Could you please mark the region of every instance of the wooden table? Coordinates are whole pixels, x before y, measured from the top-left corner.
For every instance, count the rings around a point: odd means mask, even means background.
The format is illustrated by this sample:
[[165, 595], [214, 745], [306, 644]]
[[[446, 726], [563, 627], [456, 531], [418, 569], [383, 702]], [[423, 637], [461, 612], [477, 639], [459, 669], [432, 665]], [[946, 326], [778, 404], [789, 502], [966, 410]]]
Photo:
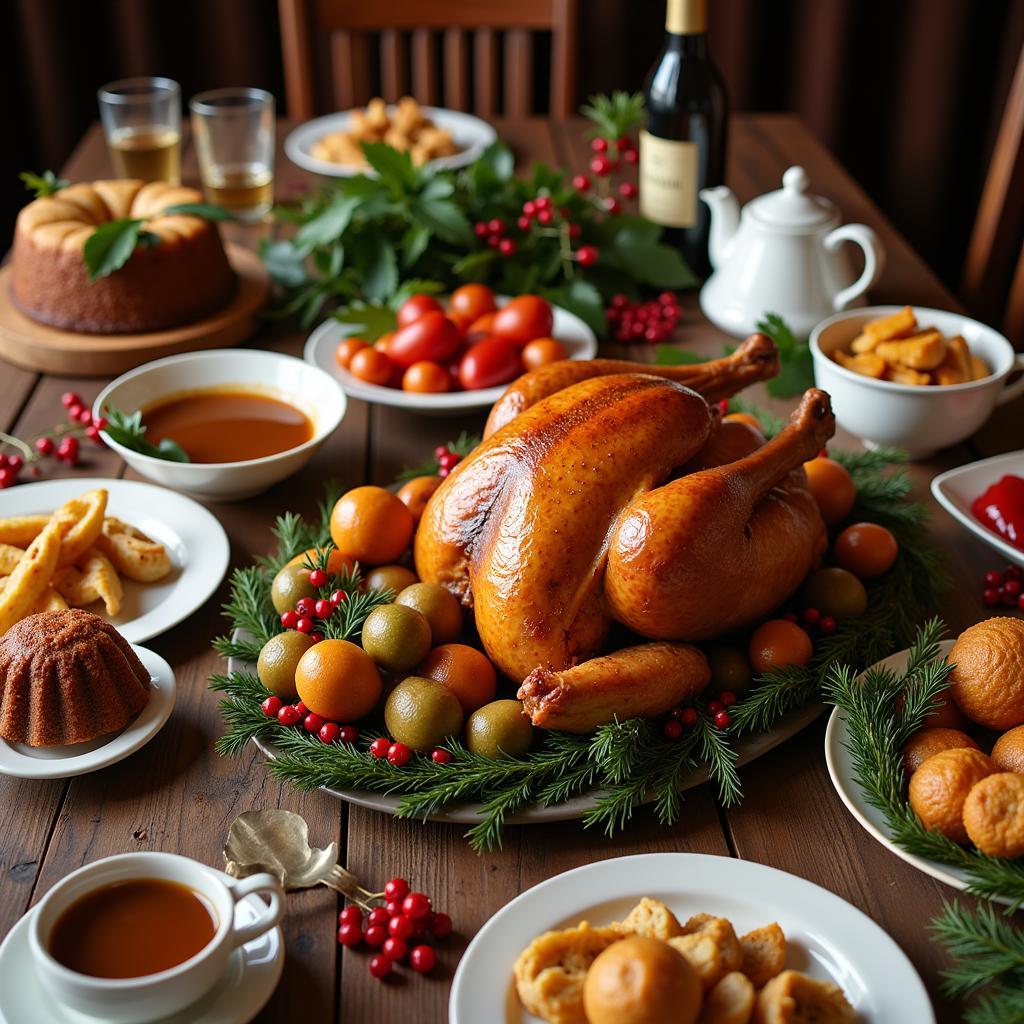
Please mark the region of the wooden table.
[[[0, 778], [0, 937], [59, 879], [86, 862], [125, 851], [166, 849], [219, 866], [226, 829], [240, 811], [284, 806], [305, 816], [315, 843], [338, 842], [347, 866], [374, 887], [396, 874], [408, 876], [454, 918], [458, 934], [443, 951], [442, 962], [430, 981], [407, 974], [383, 985], [369, 976], [366, 951], [344, 952], [335, 942], [336, 896], [324, 889], [291, 895], [285, 928], [288, 954], [283, 981], [259, 1021], [437, 1024], [445, 1020], [450, 979], [464, 945], [487, 919], [517, 894], [554, 874], [598, 859], [654, 851], [689, 851], [750, 859], [792, 872], [836, 892], [875, 919], [907, 951], [931, 991], [941, 1020], [959, 1020], [958, 1009], [939, 994], [941, 956], [927, 940], [925, 926], [952, 891], [911, 868], [871, 840], [843, 807], [827, 776], [822, 750], [824, 719], [741, 773], [746, 796], [739, 807], [725, 811], [707, 786], [688, 792], [682, 821], [672, 828], [659, 827], [649, 810], [639, 812], [628, 830], [610, 839], [572, 823], [508, 828], [503, 851], [478, 857], [466, 846], [460, 827], [402, 821], [346, 804], [318, 792], [303, 795], [270, 779], [255, 748], [236, 760], [222, 759], [212, 749], [222, 727], [207, 677], [223, 668], [209, 642], [225, 628], [219, 612], [226, 585], [183, 624], [147, 644], [170, 661], [178, 676], [178, 703], [171, 720], [154, 742], [123, 764], [67, 782], [22, 782]], [[231, 539], [233, 565], [271, 547], [268, 527], [284, 509], [311, 513], [328, 476], [349, 485], [389, 483], [402, 466], [419, 461], [463, 428], [479, 430], [483, 418], [430, 419], [352, 401], [343, 424], [304, 472], [250, 502], [212, 506]], [[874, 299], [955, 309], [959, 304], [824, 148], [791, 115], [734, 118], [728, 180], [742, 200], [778, 187], [788, 165], [803, 164], [815, 189], [836, 201], [847, 221], [866, 222], [879, 232], [888, 254], [885, 272]], [[957, 632], [986, 615], [980, 600], [980, 576], [1001, 560], [934, 506], [926, 485], [941, 470], [1019, 446], [1024, 402], [1003, 408], [975, 438], [911, 469], [921, 499], [935, 511], [931, 531], [948, 555], [954, 581], [942, 613]], [[0, 363], [0, 427], [24, 435], [47, 428], [60, 417], [59, 395], [72, 386], [91, 401], [105, 382], [41, 376]], [[580, 125], [536, 120], [497, 126], [523, 164], [534, 158], [582, 169], [589, 158]], [[112, 173], [100, 132], [90, 130], [61, 173], [70, 180], [95, 179]], [[717, 355], [724, 338], [702, 318], [691, 293], [678, 339], [686, 347]], [[120, 477], [126, 468], [114, 453], [89, 447], [80, 475]], [[252, 344], [300, 355], [305, 336], [297, 331], [268, 326]], [[280, 154], [278, 168], [279, 196], [303, 190], [311, 181]], [[196, 180], [195, 153], [186, 145], [184, 176]]]

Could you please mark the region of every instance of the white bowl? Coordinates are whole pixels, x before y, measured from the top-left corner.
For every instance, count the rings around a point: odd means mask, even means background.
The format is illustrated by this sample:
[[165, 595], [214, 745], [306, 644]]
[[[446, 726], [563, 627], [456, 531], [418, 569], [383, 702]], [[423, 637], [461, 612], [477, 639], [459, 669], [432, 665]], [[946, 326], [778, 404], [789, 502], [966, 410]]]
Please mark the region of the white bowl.
[[[348, 397], [434, 416], [459, 415], [473, 410], [489, 408], [503, 395], [509, 384], [484, 389], [435, 393], [418, 393], [395, 388], [375, 385], [361, 380], [337, 364], [335, 353], [339, 341], [348, 336], [359, 333], [359, 325], [343, 323], [330, 317], [310, 333], [304, 351], [304, 360], [337, 378]], [[564, 344], [570, 359], [579, 360], [593, 359], [597, 353], [597, 341], [593, 332], [581, 318], [560, 307], [552, 305], [554, 320], [551, 334]], [[512, 300], [506, 296], [496, 296], [499, 308]]]
[[889, 445], [904, 449], [912, 458], [923, 458], [969, 437], [979, 429], [996, 406], [1024, 394], [1024, 377], [1007, 386], [1006, 379], [1014, 369], [1024, 370], [1024, 355], [1017, 355], [1007, 339], [988, 326], [960, 314], [922, 307], [912, 307], [921, 327], [936, 327], [947, 337], [962, 335], [973, 354], [983, 359], [993, 372], [983, 380], [948, 386], [912, 386], [873, 379], [842, 367], [830, 356], [835, 350], [847, 347], [869, 321], [897, 312], [900, 306], [875, 306], [841, 312], [817, 324], [810, 337], [816, 384], [830, 394], [837, 421], [844, 429], [863, 439], [868, 446]]
[[[346, 177], [361, 174], [376, 177], [378, 173], [370, 168], [332, 163], [312, 156], [312, 147], [323, 136], [349, 130], [353, 110], [326, 115], [303, 123], [292, 130], [286, 138], [284, 144], [285, 153], [292, 162], [310, 172], [330, 177]], [[460, 152], [428, 161], [432, 167], [452, 169], [465, 166], [477, 160], [487, 147], [497, 140], [497, 133], [489, 123], [473, 115], [443, 108], [423, 107], [422, 112], [437, 128], [449, 131]], [[395, 113], [395, 105], [388, 105], [388, 115]]]
[[294, 357], [271, 352], [242, 349], [225, 349], [177, 355], [147, 363], [117, 378], [99, 394], [92, 409], [97, 417], [107, 405], [128, 413], [173, 395], [223, 385], [255, 386], [281, 398], [301, 409], [312, 421], [315, 435], [306, 443], [277, 454], [244, 461], [220, 463], [178, 463], [149, 456], [124, 447], [104, 432], [105, 442], [122, 456], [127, 464], [143, 476], [165, 486], [215, 500], [238, 500], [253, 496], [300, 470], [342, 421], [347, 401], [343, 392], [332, 376]]
[[1024, 567], [1024, 552], [985, 525], [975, 517], [971, 509], [974, 500], [1005, 476], [1010, 475], [1024, 477], [1024, 449], [989, 458], [950, 470], [934, 478], [931, 484], [932, 494], [950, 514], [980, 539], [1004, 556], [1010, 562]]

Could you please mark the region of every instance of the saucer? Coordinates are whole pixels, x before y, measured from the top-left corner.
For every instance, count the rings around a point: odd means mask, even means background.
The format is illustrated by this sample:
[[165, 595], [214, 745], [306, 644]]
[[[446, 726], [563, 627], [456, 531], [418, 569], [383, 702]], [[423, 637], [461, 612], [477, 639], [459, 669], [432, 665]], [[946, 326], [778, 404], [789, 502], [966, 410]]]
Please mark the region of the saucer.
[[[275, 928], [232, 953], [224, 976], [211, 991], [199, 1001], [177, 1014], [160, 1020], [157, 1024], [247, 1024], [267, 1003], [279, 982], [284, 962], [284, 943], [281, 928]], [[6, 979], [18, 978], [18, 983], [0, 985], [0, 1024], [91, 1024], [102, 1019], [86, 1015], [57, 1003], [41, 983], [30, 954], [28, 934], [33, 909], [16, 924], [0, 947], [0, 972]], [[256, 919], [265, 905], [257, 895], [250, 895], [236, 905], [236, 922], [244, 925]]]
[[151, 676], [151, 696], [149, 702], [129, 725], [119, 732], [99, 737], [86, 743], [56, 747], [32, 747], [22, 744], [12, 744], [0, 737], [0, 774], [19, 778], [44, 780], [61, 779], [93, 772], [123, 760], [154, 738], [169, 718], [175, 702], [175, 677], [168, 663], [153, 651], [131, 644], [133, 649]]

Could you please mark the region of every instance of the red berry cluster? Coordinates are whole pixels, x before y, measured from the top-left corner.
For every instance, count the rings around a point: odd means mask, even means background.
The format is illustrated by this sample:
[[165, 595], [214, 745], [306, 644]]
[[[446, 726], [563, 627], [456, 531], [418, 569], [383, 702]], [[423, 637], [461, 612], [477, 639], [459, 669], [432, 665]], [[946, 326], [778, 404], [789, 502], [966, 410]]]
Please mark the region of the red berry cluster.
[[[369, 749], [371, 756], [377, 759], [385, 759], [395, 767], [404, 767], [411, 760], [412, 750], [406, 744], [393, 741], [387, 737], [382, 736], [377, 738], [370, 744]], [[431, 757], [434, 763], [443, 765], [451, 762], [452, 756], [448, 750], [439, 747], [432, 750]]]
[[437, 475], [443, 478], [447, 476], [462, 459], [462, 455], [453, 451], [446, 445], [439, 445], [435, 450], [435, 455], [438, 465]]
[[983, 578], [983, 591], [982, 596], [984, 604], [989, 607], [999, 607], [1016, 608], [1024, 611], [1024, 573], [1019, 567], [1010, 565], [1002, 572], [988, 571]]
[[101, 430], [108, 424], [104, 417], [94, 418], [81, 397], [76, 392], [65, 392], [61, 398], [61, 404], [66, 411], [67, 420], [48, 432], [35, 436], [30, 443], [0, 432], [0, 447], [15, 448], [15, 454], [0, 453], [0, 490], [16, 484], [22, 471], [26, 469], [34, 476], [39, 476], [38, 461], [51, 456], [72, 466], [77, 465], [80, 455], [80, 438], [85, 437], [102, 446]]
[[493, 218], [488, 221], [479, 221], [474, 224], [474, 232], [476, 237], [486, 242], [489, 247], [497, 249], [502, 256], [511, 256], [516, 252], [518, 247], [515, 240], [507, 236], [508, 226], [505, 221], [499, 218]]
[[[570, 212], [567, 207], [555, 208], [551, 196], [544, 194], [539, 194], [533, 198], [525, 201], [516, 223], [517, 228], [524, 234], [534, 230], [535, 226], [539, 229], [550, 229], [555, 232], [563, 232], [566, 239], [569, 244], [579, 239], [582, 232], [581, 226], [570, 219]], [[573, 259], [582, 266], [591, 266], [598, 262], [600, 253], [595, 245], [581, 245], [573, 252], [567, 248], [566, 257]], [[578, 176], [573, 179], [573, 186], [579, 191], [584, 191], [591, 186], [589, 180], [582, 176]]]
[[667, 291], [660, 294], [657, 299], [644, 302], [632, 302], [626, 295], [618, 294], [613, 297], [605, 315], [615, 340], [622, 342], [646, 341], [653, 343], [668, 341], [679, 319], [680, 313], [676, 294]]
[[316, 736], [323, 742], [327, 744], [341, 743], [352, 744], [356, 743], [359, 737], [358, 729], [352, 725], [340, 725], [310, 711], [301, 700], [294, 704], [285, 704], [278, 696], [269, 696], [261, 704], [262, 711], [268, 718], [276, 718], [281, 725], [288, 727], [301, 725], [305, 731]]
[[[678, 740], [684, 732], [696, 728], [701, 712], [695, 707], [690, 706], [673, 708], [663, 726], [663, 735], [670, 740]], [[732, 723], [727, 709], [733, 706], [738, 698], [732, 691], [723, 691], [717, 698], [709, 701], [703, 709], [704, 713], [716, 728], [725, 729]]]
[[412, 891], [406, 878], [394, 878], [387, 883], [382, 894], [374, 898], [376, 905], [363, 907], [353, 904], [346, 906], [339, 914], [338, 943], [353, 950], [363, 944], [379, 951], [369, 962], [369, 973], [380, 980], [390, 975], [396, 963], [407, 962], [413, 971], [423, 974], [430, 972], [438, 961], [435, 948], [422, 939], [442, 940], [452, 933], [452, 920], [447, 914], [434, 911], [429, 896], [422, 892]]
[[815, 631], [821, 634], [830, 635], [836, 631], [838, 624], [834, 617], [821, 614], [819, 610], [813, 607], [806, 607], [799, 613], [790, 610], [783, 615], [784, 619], [800, 626], [813, 636]]

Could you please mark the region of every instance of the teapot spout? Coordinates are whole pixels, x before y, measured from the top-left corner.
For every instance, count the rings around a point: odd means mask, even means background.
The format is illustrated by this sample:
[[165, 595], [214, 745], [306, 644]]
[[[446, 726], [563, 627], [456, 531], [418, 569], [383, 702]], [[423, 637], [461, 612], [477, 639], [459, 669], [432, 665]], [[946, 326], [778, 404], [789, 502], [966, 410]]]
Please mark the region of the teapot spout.
[[716, 270], [724, 258], [729, 245], [736, 234], [739, 223], [739, 205], [733, 192], [725, 185], [701, 190], [698, 196], [710, 207], [711, 215], [709, 242], [709, 258], [712, 265]]

